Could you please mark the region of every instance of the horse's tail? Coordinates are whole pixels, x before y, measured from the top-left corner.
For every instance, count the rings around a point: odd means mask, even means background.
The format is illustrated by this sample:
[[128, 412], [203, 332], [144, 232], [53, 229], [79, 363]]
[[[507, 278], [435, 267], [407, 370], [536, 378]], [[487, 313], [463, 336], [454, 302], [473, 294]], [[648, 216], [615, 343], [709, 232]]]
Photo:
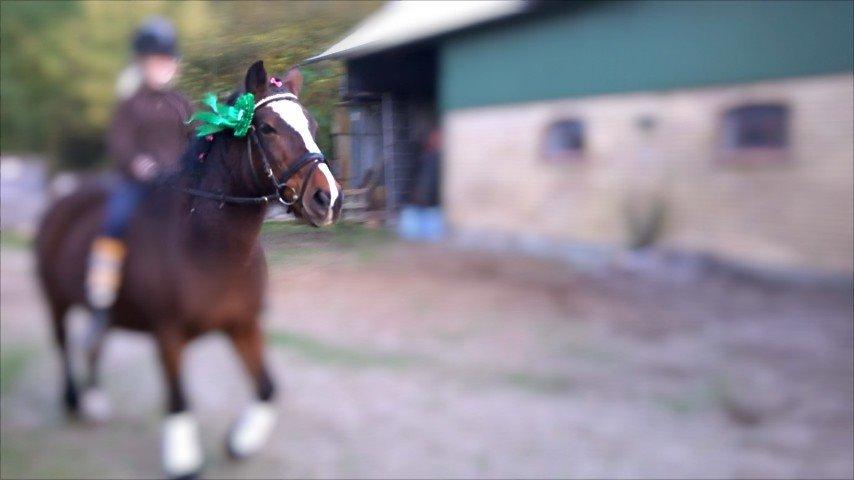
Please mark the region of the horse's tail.
[[88, 182], [71, 193], [54, 199], [44, 213], [37, 229], [34, 241], [34, 249], [38, 276], [48, 300], [51, 304], [62, 303], [74, 303], [75, 298], [71, 298], [65, 291], [67, 286], [61, 283], [70, 282], [77, 272], [65, 271], [75, 267], [63, 261], [69, 248], [77, 252], [89, 247], [76, 244], [86, 241], [87, 235], [76, 234], [75, 229], [94, 220], [86, 217], [93, 215], [104, 201], [106, 192], [106, 184], [102, 182]]

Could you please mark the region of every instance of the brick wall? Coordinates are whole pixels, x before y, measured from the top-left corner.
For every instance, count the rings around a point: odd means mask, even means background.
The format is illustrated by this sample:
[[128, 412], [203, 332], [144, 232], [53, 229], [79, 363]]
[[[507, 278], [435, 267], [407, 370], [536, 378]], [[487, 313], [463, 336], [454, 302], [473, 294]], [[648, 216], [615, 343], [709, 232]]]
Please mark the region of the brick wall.
[[[546, 238], [627, 246], [630, 236], [626, 214], [628, 204], [640, 212], [662, 198], [665, 206], [664, 228], [656, 245], [690, 251], [713, 253], [725, 258], [773, 267], [802, 268], [847, 272], [853, 270], [854, 214], [854, 75], [842, 74], [712, 88], [598, 96], [543, 102], [453, 110], [445, 113], [445, 142], [444, 191], [448, 221], [457, 230], [490, 231], [503, 234], [532, 233]], [[759, 102], [783, 103], [789, 107], [790, 139], [785, 161], [751, 166], [722, 165], [721, 137], [723, 112], [735, 106]], [[585, 151], [580, 161], [551, 162], [540, 154], [543, 135], [552, 121], [572, 117], [584, 121]], [[646, 131], [638, 126], [640, 117], [653, 118], [656, 127]]]

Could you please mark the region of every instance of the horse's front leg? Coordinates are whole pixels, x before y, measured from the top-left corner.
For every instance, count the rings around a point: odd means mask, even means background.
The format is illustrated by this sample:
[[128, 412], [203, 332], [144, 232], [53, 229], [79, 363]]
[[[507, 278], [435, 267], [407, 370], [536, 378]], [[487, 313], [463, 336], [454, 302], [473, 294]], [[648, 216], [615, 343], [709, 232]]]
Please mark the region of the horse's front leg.
[[263, 342], [262, 333], [257, 319], [253, 319], [243, 322], [239, 322], [237, 327], [230, 329], [227, 333], [247, 371], [252, 376], [256, 390], [256, 399], [243, 413], [230, 430], [226, 442], [226, 448], [228, 453], [232, 458], [241, 459], [251, 455], [258, 451], [265, 443], [272, 432], [277, 415], [277, 411], [273, 402], [274, 386], [263, 360]]
[[187, 338], [179, 332], [174, 330], [157, 331], [156, 338], [167, 387], [167, 415], [163, 426], [162, 439], [162, 461], [165, 472], [171, 478], [195, 478], [202, 466], [202, 452], [199, 440], [198, 426], [195, 419], [188, 410], [180, 375], [181, 354], [187, 342]]

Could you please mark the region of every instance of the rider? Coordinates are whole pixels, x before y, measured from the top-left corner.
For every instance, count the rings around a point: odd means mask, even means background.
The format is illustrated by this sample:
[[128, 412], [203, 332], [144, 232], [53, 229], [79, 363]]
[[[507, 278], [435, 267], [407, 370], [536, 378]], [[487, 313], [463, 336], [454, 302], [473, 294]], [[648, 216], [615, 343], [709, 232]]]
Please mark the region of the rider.
[[178, 159], [185, 148], [191, 132], [185, 123], [192, 112], [191, 104], [186, 98], [168, 85], [178, 71], [178, 56], [175, 29], [166, 19], [155, 17], [143, 23], [134, 34], [132, 42], [136, 68], [140, 77], [140, 83], [135, 92], [120, 103], [115, 111], [106, 139], [109, 156], [118, 168], [121, 180], [111, 193], [106, 206], [106, 215], [101, 234], [93, 243], [87, 281], [87, 292], [90, 304], [97, 309], [105, 310], [114, 303], [120, 283], [122, 265], [126, 252], [124, 234], [130, 218], [147, 189], [148, 182], [155, 176], [177, 170]]

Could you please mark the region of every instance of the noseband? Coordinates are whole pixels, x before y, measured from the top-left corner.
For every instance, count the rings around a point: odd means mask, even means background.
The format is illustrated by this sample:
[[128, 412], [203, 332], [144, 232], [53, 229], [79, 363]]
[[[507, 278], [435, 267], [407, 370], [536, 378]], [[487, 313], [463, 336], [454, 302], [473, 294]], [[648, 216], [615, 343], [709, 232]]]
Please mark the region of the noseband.
[[[252, 172], [256, 185], [260, 184], [256, 171], [252, 150], [253, 143], [258, 149], [263, 165], [264, 171], [275, 192], [267, 195], [250, 197], [224, 195], [191, 188], [181, 188], [185, 193], [204, 198], [216, 200], [222, 204], [251, 205], [261, 205], [276, 201], [289, 208], [304, 197], [310, 179], [320, 164], [326, 161], [322, 153], [314, 152], [307, 152], [285, 170], [280, 178], [276, 178], [269, 160], [266, 149], [259, 138], [253, 124], [247, 134], [247, 154]], [[291, 93], [278, 93], [264, 98], [256, 103], [254, 108], [256, 110], [277, 101], [297, 101], [297, 97]], [[299, 194], [286, 183], [308, 165], [312, 165], [304, 179]], [[285, 194], [289, 189], [290, 193], [289, 198], [285, 198]]]
[[[252, 126], [247, 134], [251, 141], [247, 141], [247, 154], [256, 183], [260, 183], [255, 174], [255, 164], [252, 152], [251, 143], [255, 144], [260, 154], [265, 173], [276, 193], [262, 197], [256, 197], [265, 199], [272, 196], [276, 196], [278, 201], [282, 204], [289, 207], [304, 196], [309, 180], [320, 163], [325, 163], [325, 158], [321, 153], [307, 152], [285, 170], [280, 178], [276, 179], [266, 153], [266, 149], [261, 143], [255, 130]], [[285, 184], [308, 164], [312, 164], [302, 184], [299, 194], [290, 187]], [[284, 194], [290, 188], [291, 194], [287, 200]]]

